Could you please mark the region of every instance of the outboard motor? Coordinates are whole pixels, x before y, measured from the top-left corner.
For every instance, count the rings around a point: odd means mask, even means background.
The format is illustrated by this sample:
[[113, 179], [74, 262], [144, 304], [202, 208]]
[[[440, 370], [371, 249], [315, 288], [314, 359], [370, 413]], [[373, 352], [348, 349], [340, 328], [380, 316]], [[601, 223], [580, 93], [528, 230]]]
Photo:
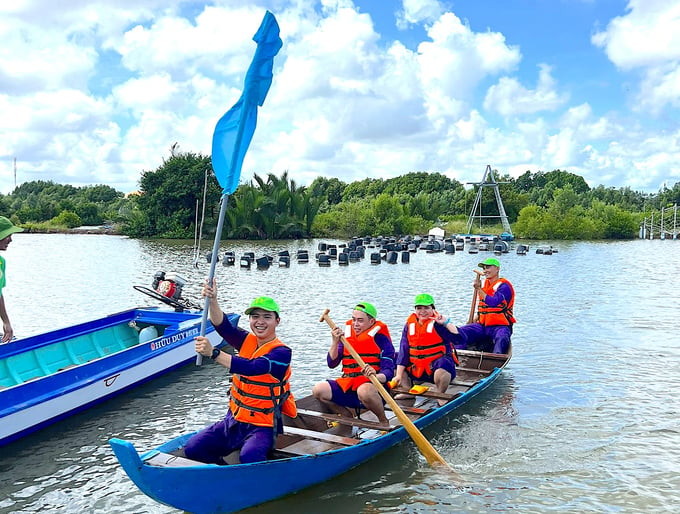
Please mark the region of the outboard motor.
[[154, 277], [153, 287], [156, 292], [168, 298], [175, 300], [180, 300], [182, 293], [182, 289], [186, 283], [185, 279], [179, 275], [173, 272], [166, 273], [161, 271], [156, 273]]
[[152, 285], [152, 289], [142, 286], [133, 286], [134, 289], [175, 308], [177, 312], [187, 309], [200, 309], [200, 306], [182, 297], [182, 291], [187, 282], [184, 278], [174, 272], [165, 273], [164, 271], [159, 271], [154, 274]]

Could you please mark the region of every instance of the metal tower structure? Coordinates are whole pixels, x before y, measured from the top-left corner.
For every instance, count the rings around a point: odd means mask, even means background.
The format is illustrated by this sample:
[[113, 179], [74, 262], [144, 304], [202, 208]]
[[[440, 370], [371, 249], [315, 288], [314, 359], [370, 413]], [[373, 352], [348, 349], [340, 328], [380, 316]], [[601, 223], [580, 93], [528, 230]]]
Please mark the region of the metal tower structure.
[[[498, 219], [500, 218], [504, 231], [511, 235], [512, 233], [508, 218], [504, 208], [499, 189], [497, 184], [503, 184], [508, 182], [497, 182], [490, 165], [487, 165], [481, 182], [469, 183], [479, 187], [477, 193], [474, 204], [470, 213], [467, 224], [467, 233], [470, 233], [475, 220], [479, 220], [480, 229], [484, 219]], [[482, 215], [482, 198], [483, 190], [490, 186], [494, 192], [499, 215]]]

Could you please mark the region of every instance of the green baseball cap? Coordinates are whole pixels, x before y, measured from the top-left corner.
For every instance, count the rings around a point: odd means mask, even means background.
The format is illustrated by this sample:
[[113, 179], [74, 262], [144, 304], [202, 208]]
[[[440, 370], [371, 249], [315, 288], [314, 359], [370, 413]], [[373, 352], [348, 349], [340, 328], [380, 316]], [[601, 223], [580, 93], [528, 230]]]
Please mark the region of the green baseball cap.
[[245, 310], [245, 314], [247, 315], [251, 314], [253, 310], [258, 309], [274, 312], [278, 315], [279, 313], [279, 306], [272, 298], [263, 296], [257, 298], [252, 301], [249, 307]]
[[9, 219], [3, 216], [0, 216], [0, 240], [5, 238], [10, 235], [17, 232], [21, 232], [25, 229], [15, 226]]
[[428, 294], [418, 294], [415, 298], [414, 302], [414, 306], [429, 306], [434, 305], [434, 300], [432, 296]]
[[358, 310], [364, 312], [373, 318], [377, 318], [377, 311], [375, 307], [370, 303], [366, 302], [359, 302], [354, 308], [354, 310]]
[[494, 258], [487, 258], [487, 259], [479, 263], [478, 264], [479, 267], [487, 266], [491, 265], [500, 268], [500, 263], [498, 259]]

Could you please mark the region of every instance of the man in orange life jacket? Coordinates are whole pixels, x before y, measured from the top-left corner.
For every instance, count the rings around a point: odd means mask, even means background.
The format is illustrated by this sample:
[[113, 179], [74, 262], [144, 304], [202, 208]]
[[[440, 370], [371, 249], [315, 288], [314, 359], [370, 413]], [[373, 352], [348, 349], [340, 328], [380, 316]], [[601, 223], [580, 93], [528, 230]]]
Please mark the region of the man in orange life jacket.
[[499, 277], [500, 263], [496, 258], [489, 258], [478, 264], [484, 271], [485, 280], [483, 286], [479, 274], [472, 285], [477, 292], [479, 300], [477, 322], [459, 327], [459, 334], [454, 347], [461, 349], [477, 349], [506, 355], [509, 351], [513, 325], [516, 321], [513, 315], [513, 311], [515, 295], [513, 286], [507, 279]]
[[[210, 321], [223, 339], [240, 353], [234, 356], [213, 347], [207, 338], [200, 336], [195, 339], [196, 352], [212, 359], [233, 373], [230, 405], [226, 417], [194, 435], [185, 443], [184, 454], [190, 459], [208, 463], [224, 464], [235, 462], [248, 463], [266, 460], [269, 452], [274, 446], [276, 435], [282, 432], [281, 413], [296, 417], [296, 408], [289, 384], [291, 355], [291, 349], [283, 344], [276, 335], [276, 328], [280, 322], [279, 307], [275, 301], [268, 297], [255, 298], [245, 312], [249, 317], [251, 333], [232, 325], [217, 303], [216, 286], [211, 287], [206, 284], [203, 289], [203, 296], [210, 298], [209, 307]], [[235, 451], [240, 451], [238, 460], [225, 457]]]
[[[313, 396], [327, 404], [336, 412], [335, 406], [340, 406], [343, 413], [351, 415], [351, 409], [367, 408], [374, 413], [380, 423], [388, 425], [389, 421], [386, 417], [382, 398], [368, 377], [373, 374], [384, 386], [394, 377], [395, 351], [387, 326], [377, 319], [377, 309], [369, 302], [361, 302], [354, 307], [351, 320], [347, 321], [344, 328], [338, 327], [331, 331], [332, 341], [327, 357], [328, 368], [335, 368], [342, 362], [343, 376], [334, 380], [330, 379], [316, 384], [312, 391]], [[365, 368], [361, 368], [341, 341], [343, 335], [365, 362]]]
[[397, 367], [394, 384], [410, 389], [413, 381], [420, 383], [425, 382], [433, 383], [439, 392], [446, 392], [449, 384], [456, 374], [455, 365], [457, 361], [453, 348], [455, 337], [458, 332], [457, 328], [451, 320], [436, 312], [433, 297], [428, 294], [419, 294], [414, 299], [415, 312], [411, 314], [407, 320], [403, 330], [396, 363]]

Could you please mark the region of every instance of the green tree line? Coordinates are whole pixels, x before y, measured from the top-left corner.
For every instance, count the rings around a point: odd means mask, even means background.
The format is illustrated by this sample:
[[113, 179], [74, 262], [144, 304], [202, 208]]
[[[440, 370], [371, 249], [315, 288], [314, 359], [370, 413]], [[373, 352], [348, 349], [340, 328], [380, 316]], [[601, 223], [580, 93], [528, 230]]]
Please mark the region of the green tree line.
[[[422, 234], [437, 224], [450, 232], [464, 232], [468, 215], [477, 194], [476, 188], [466, 188], [459, 182], [440, 173], [414, 172], [388, 179], [372, 178], [346, 183], [336, 178], [317, 177], [309, 186], [299, 186], [285, 171], [279, 176], [272, 173], [254, 176], [252, 180], [241, 184], [228, 200], [222, 238], [267, 239]], [[222, 191], [212, 171], [210, 158], [199, 154], [181, 153], [167, 159], [155, 170], [142, 172], [137, 193], [127, 197], [107, 185], [79, 187], [56, 184], [50, 181], [36, 181], [19, 185], [10, 195], [0, 195], [0, 213], [29, 230], [40, 231], [89, 225], [113, 224], [130, 237], [194, 238], [200, 226], [203, 233], [213, 235], [217, 225]], [[635, 237], [644, 214], [680, 203], [680, 182], [655, 194], [646, 194], [626, 188], [589, 187], [581, 176], [560, 169], [547, 172], [527, 172], [516, 178], [495, 172], [504, 206], [516, 237], [538, 239], [625, 239]], [[481, 212], [486, 216], [498, 216], [495, 194], [486, 187], [481, 199]], [[474, 230], [489, 233], [501, 230], [499, 226], [483, 226]]]

